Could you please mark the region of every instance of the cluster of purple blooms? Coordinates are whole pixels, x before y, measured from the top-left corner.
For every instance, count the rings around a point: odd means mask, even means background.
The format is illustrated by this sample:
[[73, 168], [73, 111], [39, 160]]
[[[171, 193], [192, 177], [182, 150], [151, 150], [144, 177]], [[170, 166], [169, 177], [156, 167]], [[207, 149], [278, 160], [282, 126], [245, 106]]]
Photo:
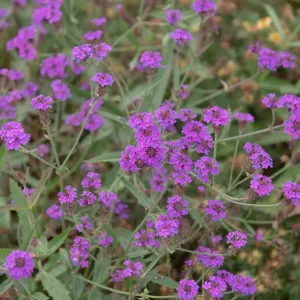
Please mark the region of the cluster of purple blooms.
[[294, 182], [289, 182], [283, 185], [283, 192], [285, 199], [291, 203], [296, 206], [300, 206], [300, 185]]
[[295, 63], [296, 57], [288, 52], [284, 51], [279, 53], [276, 51], [266, 47], [262, 47], [259, 42], [256, 42], [256, 44], [249, 46], [248, 50], [253, 53], [257, 54], [258, 56], [258, 65], [259, 69], [263, 70], [265, 69], [276, 72], [275, 71], [281, 66], [284, 68], [293, 68], [295, 67]]
[[255, 170], [271, 168], [273, 167], [273, 162], [271, 156], [259, 145], [255, 143], [253, 143], [247, 142], [244, 146], [245, 151], [247, 152], [249, 156], [249, 160], [251, 163], [251, 168], [252, 166]]
[[99, 235], [98, 240], [99, 245], [100, 245], [105, 248], [108, 248], [113, 242], [113, 237], [109, 236], [106, 232], [104, 232]]
[[87, 268], [89, 264], [88, 259], [89, 255], [89, 251], [91, 247], [91, 244], [84, 238], [77, 236], [74, 240], [70, 253], [71, 253], [71, 259], [74, 266], [80, 266], [83, 268]]
[[233, 231], [233, 232], [228, 233], [226, 237], [227, 238], [226, 242], [231, 248], [235, 249], [239, 249], [247, 244], [247, 236], [245, 233], [237, 231]]
[[34, 97], [30, 102], [30, 103], [34, 109], [41, 111], [47, 111], [52, 109], [52, 106], [53, 100], [51, 97], [42, 95], [41, 95]]
[[62, 212], [63, 214], [61, 206], [57, 205], [58, 204], [54, 204], [52, 205], [46, 210], [46, 214], [52, 219], [56, 221], [58, 221], [62, 219]]
[[195, 0], [192, 6], [193, 10], [198, 14], [202, 16], [214, 16], [216, 13], [216, 5], [213, 0]]
[[156, 51], [155, 52], [149, 51], [147, 51], [142, 53], [140, 58], [137, 64], [136, 65], [136, 69], [141, 72], [146, 72], [151, 73], [155, 71], [157, 69], [162, 67], [161, 62], [162, 64], [163, 59], [160, 54], [160, 53]]
[[36, 25], [43, 25], [44, 22], [51, 24], [54, 24], [60, 22], [62, 16], [61, 7], [63, 3], [63, 0], [59, 0], [51, 1], [47, 0], [43, 0], [41, 1], [36, 1], [36, 6], [33, 11], [32, 18], [32, 23]]
[[256, 174], [253, 178], [250, 183], [250, 187], [252, 191], [254, 191], [257, 195], [261, 197], [261, 196], [270, 195], [270, 194], [274, 187], [273, 188], [272, 180], [268, 177], [261, 174]]
[[139, 276], [141, 275], [141, 271], [143, 267], [143, 264], [138, 261], [136, 262], [134, 262], [129, 259], [128, 259], [124, 261], [123, 264], [125, 267], [125, 269], [121, 269], [117, 270], [111, 275], [112, 279], [114, 282], [118, 282], [126, 278], [132, 277], [135, 276]]
[[215, 222], [226, 217], [226, 211], [224, 206], [221, 200], [208, 200], [208, 205], [206, 209], [206, 213], [210, 218], [211, 220]]

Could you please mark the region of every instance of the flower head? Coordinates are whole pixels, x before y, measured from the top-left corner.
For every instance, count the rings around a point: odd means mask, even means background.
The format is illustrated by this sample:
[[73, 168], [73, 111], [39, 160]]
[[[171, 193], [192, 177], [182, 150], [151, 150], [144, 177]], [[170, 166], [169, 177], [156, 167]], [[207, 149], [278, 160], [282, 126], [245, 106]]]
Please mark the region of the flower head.
[[219, 127], [226, 126], [229, 121], [230, 121], [230, 117], [228, 111], [217, 106], [213, 106], [215, 107], [206, 108], [204, 111], [203, 116], [203, 121], [207, 123], [211, 124], [215, 127]]
[[82, 206], [91, 206], [95, 201], [96, 203], [97, 198], [96, 197], [92, 192], [85, 190], [81, 195], [78, 201], [79, 205]]
[[34, 109], [40, 110], [42, 111], [46, 111], [51, 109], [52, 107], [53, 99], [51, 97], [47, 96], [39, 95], [39, 96], [32, 98], [31, 102], [30, 103]]
[[208, 281], [205, 281], [203, 285], [203, 288], [208, 291], [211, 296], [212, 297], [216, 299], [221, 299], [223, 296], [223, 292], [225, 292], [227, 288], [227, 286], [223, 279], [222, 279], [218, 276], [211, 276]]
[[34, 262], [29, 252], [28, 252], [21, 250], [13, 250], [5, 259], [4, 266], [6, 269], [9, 276], [14, 280], [18, 280], [31, 277], [34, 269]]
[[76, 238], [75, 236], [74, 242], [71, 249], [71, 259], [74, 266], [78, 266], [79, 265], [83, 268], [84, 268], [88, 267], [89, 261], [88, 263], [89, 251], [91, 247], [91, 244], [84, 238], [77, 236]]
[[170, 35], [171, 39], [173, 39], [179, 47], [180, 46], [181, 46], [189, 44], [189, 42], [193, 40], [193, 37], [191, 33], [185, 30], [179, 29], [175, 29]]
[[182, 12], [178, 9], [174, 10], [166, 10], [166, 18], [169, 23], [174, 26], [175, 25], [181, 20], [182, 16]]
[[284, 130], [288, 135], [292, 137], [293, 140], [299, 140], [300, 138], [300, 110], [295, 113], [296, 114], [291, 115], [288, 119], [284, 121]]
[[113, 239], [114, 238], [110, 236], [105, 232], [101, 233], [98, 237], [98, 241], [99, 245], [103, 246], [104, 248], [108, 248], [111, 243], [112, 245]]
[[144, 229], [142, 229], [134, 235], [134, 237], [136, 240], [135, 245], [141, 247], [155, 247], [156, 243], [154, 233], [151, 231], [147, 231]]
[[142, 71], [146, 71], [153, 70], [157, 69], [161, 67], [161, 63], [163, 59], [160, 54], [159, 52], [145, 51], [147, 52], [143, 52], [139, 60], [140, 66], [140, 70]]
[[83, 216], [80, 220], [81, 220], [80, 224], [76, 225], [76, 229], [78, 232], [82, 232], [89, 231], [93, 228], [92, 224], [90, 220], [87, 216]]
[[90, 41], [96, 41], [100, 39], [101, 39], [103, 33], [102, 30], [98, 30], [96, 31], [88, 32], [83, 35], [84, 39]]
[[49, 153], [49, 147], [45, 144], [40, 144], [36, 149], [36, 151], [40, 157], [43, 157]]
[[112, 47], [108, 44], [103, 42], [97, 45], [93, 46], [93, 52], [96, 59], [96, 60], [100, 61], [104, 59], [112, 49]]
[[87, 61], [85, 60], [92, 59], [93, 57], [93, 50], [91, 44], [83, 44], [85, 45], [78, 46], [73, 48], [72, 53], [72, 59], [76, 61], [78, 63], [82, 61]]
[[229, 244], [230, 247], [237, 249], [239, 249], [247, 244], [247, 236], [245, 233], [237, 231], [233, 231], [233, 232], [228, 233], [226, 237], [226, 243]]
[[252, 278], [248, 276], [241, 276], [237, 275], [239, 276], [235, 276], [233, 282], [232, 280], [229, 284], [231, 287], [233, 292], [237, 292], [243, 295], [244, 296], [250, 295], [254, 295], [256, 291], [256, 285]]
[[215, 222], [226, 217], [226, 211], [224, 206], [221, 200], [208, 200], [208, 205], [206, 209], [206, 214]]
[[205, 156], [204, 156], [195, 162], [195, 171], [198, 179], [199, 179], [204, 183], [208, 183], [209, 181], [209, 174], [215, 175], [219, 174], [219, 165], [217, 161], [216, 161], [212, 158]]
[[176, 91], [176, 95], [181, 99], [183, 100], [187, 99], [190, 95], [190, 90], [189, 92], [188, 86], [187, 84], [183, 84], [180, 89]]
[[97, 73], [92, 77], [91, 81], [98, 83], [102, 88], [113, 85], [114, 79], [111, 75], [110, 75], [106, 73]]
[[155, 227], [157, 234], [157, 236], [164, 238], [168, 238], [176, 235], [179, 231], [180, 222], [176, 219], [174, 219], [167, 215], [160, 215], [157, 219], [156, 224], [155, 222]]
[[295, 63], [296, 57], [288, 52], [286, 51], [284, 51], [280, 53], [281, 64], [283, 68], [293, 68], [295, 67]]
[[[197, 257], [198, 261], [202, 263], [205, 267], [212, 268], [219, 267], [223, 265], [224, 260], [224, 256], [220, 255], [218, 251], [213, 251], [209, 248], [202, 246], [201, 245], [198, 249], [198, 252], [208, 253], [206, 254], [197, 254]], [[206, 255], [209, 254], [216, 254], [215, 256], [211, 255]]]
[[179, 218], [183, 216], [188, 214], [188, 202], [178, 195], [174, 195], [176, 196], [170, 197], [168, 198], [167, 205], [168, 215], [173, 218]]
[[118, 215], [120, 219], [129, 219], [130, 215], [130, 210], [127, 204], [124, 203], [118, 199], [116, 202], [115, 211], [114, 211], [116, 215]]
[[180, 299], [185, 300], [194, 300], [196, 296], [198, 293], [199, 287], [195, 281], [193, 280], [189, 280], [183, 279], [179, 281], [179, 286], [177, 289], [177, 293]]
[[62, 81], [63, 80], [57, 79], [51, 83], [51, 88], [52, 88], [56, 99], [61, 101], [65, 101], [68, 99], [72, 97], [71, 94], [70, 90], [67, 84]]
[[263, 175], [259, 174], [258, 174], [254, 176], [250, 183], [250, 186], [252, 190], [256, 192], [259, 196], [269, 195], [273, 189], [273, 185], [271, 179]]
[[46, 211], [47, 215], [52, 219], [57, 221], [60, 220], [61, 220], [62, 216], [62, 210], [60, 206], [56, 204], [54, 204], [50, 206]]
[[162, 106], [154, 112], [154, 115], [162, 128], [165, 129], [170, 125], [172, 125], [176, 123], [177, 115], [177, 113], [166, 105], [164, 106]]
[[116, 194], [112, 192], [99, 191], [99, 202], [105, 206], [107, 208], [111, 208], [114, 201], [118, 201], [118, 198]]
[[268, 94], [268, 95], [264, 97], [261, 101], [264, 105], [265, 107], [269, 108], [274, 109], [278, 108], [278, 104], [280, 104], [278, 102], [275, 94]]
[[197, 14], [205, 16], [214, 16], [216, 13], [216, 5], [213, 0], [195, 0], [192, 6], [193, 9]]
[[294, 182], [289, 182], [283, 185], [283, 192], [285, 199], [289, 200], [292, 204], [296, 206], [300, 206], [300, 185]]
[[249, 155], [249, 159], [251, 162], [253, 168], [257, 170], [258, 169], [266, 169], [273, 166], [273, 162], [271, 157], [260, 145], [253, 143], [247, 142], [244, 146], [244, 148]]
[[276, 71], [280, 65], [280, 57], [278, 53], [274, 50], [267, 48], [262, 48], [258, 54], [258, 65], [260, 69], [267, 69], [272, 71]]
[[73, 203], [77, 196], [77, 189], [72, 187], [72, 186], [69, 185], [65, 187], [65, 192], [59, 192], [58, 195], [58, 199], [61, 204], [68, 203]]
[[90, 171], [82, 181], [82, 187], [86, 189], [89, 188], [93, 188], [97, 189], [101, 187], [101, 183], [100, 176], [98, 173], [91, 172]]

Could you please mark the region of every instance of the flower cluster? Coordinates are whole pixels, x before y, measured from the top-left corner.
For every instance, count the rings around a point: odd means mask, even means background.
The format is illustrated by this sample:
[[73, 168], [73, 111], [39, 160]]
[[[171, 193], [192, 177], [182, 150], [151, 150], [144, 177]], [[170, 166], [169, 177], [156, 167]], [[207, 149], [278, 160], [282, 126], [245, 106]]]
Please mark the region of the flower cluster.
[[53, 100], [51, 97], [42, 95], [40, 95], [33, 98], [32, 99], [30, 103], [34, 109], [42, 111], [46, 111], [51, 109], [52, 107]]
[[154, 70], [162, 67], [161, 63], [163, 59], [160, 54], [159, 52], [158, 52], [147, 51], [142, 53], [138, 63], [137, 63], [136, 67], [139, 71], [144, 72], [150, 72], [154, 71]]
[[283, 185], [283, 192], [285, 199], [292, 203], [292, 204], [296, 206], [300, 206], [300, 185], [294, 182], [288, 182]]
[[208, 205], [206, 209], [206, 213], [211, 219], [211, 220], [215, 222], [226, 217], [226, 211], [224, 206], [221, 200], [208, 200]]
[[89, 218], [87, 216], [83, 216], [80, 220], [81, 220], [81, 223], [77, 225], [75, 226], [77, 227], [75, 227], [78, 232], [84, 232], [92, 230], [93, 227], [91, 222]]
[[214, 268], [222, 266], [224, 262], [224, 256], [217, 251], [216, 250], [212, 250], [209, 248], [202, 246], [200, 246], [197, 251], [200, 252], [205, 253], [203, 254], [197, 254], [197, 258], [200, 263], [202, 263], [205, 267], [210, 268]]
[[273, 190], [273, 186], [272, 182], [270, 178], [261, 174], [256, 174], [251, 181], [250, 184], [251, 189], [261, 197], [262, 196], [266, 195], [270, 195], [271, 191]]
[[66, 68], [71, 66], [71, 62], [69, 58], [65, 55], [63, 54], [56, 54], [58, 55], [48, 57], [40, 63], [40, 73], [43, 77], [47, 77], [51, 79], [58, 78], [56, 79], [61, 79], [67, 77], [67, 75]]
[[89, 255], [89, 251], [91, 247], [91, 244], [84, 238], [78, 236], [76, 237], [75, 238], [72, 247], [70, 251], [72, 263], [76, 266], [80, 265], [83, 268], [87, 268], [89, 264], [88, 259]]
[[180, 21], [182, 17], [182, 13], [179, 9], [173, 10], [168, 9], [167, 11], [166, 9], [166, 19], [170, 24], [174, 26], [175, 25]]
[[82, 181], [81, 183], [83, 188], [87, 189], [89, 188], [93, 188], [97, 189], [101, 187], [101, 183], [100, 176], [98, 173], [91, 172], [90, 171]]
[[19, 122], [12, 121], [5, 124], [1, 127], [0, 132], [0, 140], [3, 140], [6, 144], [7, 149], [10, 150], [18, 150], [22, 145], [26, 145], [28, 142], [30, 138], [30, 134], [26, 134], [22, 126]]
[[109, 236], [106, 232], [101, 233], [98, 237], [98, 241], [99, 245], [103, 246], [104, 248], [108, 248], [113, 242], [113, 237]]
[[230, 247], [235, 249], [239, 249], [247, 244], [247, 236], [245, 233], [237, 231], [233, 231], [233, 232], [228, 233], [226, 237], [226, 243], [229, 244]]
[[192, 6], [193, 10], [198, 14], [202, 16], [214, 16], [216, 13], [216, 5], [213, 0], [195, 0]]
[[60, 206], [56, 204], [54, 204], [50, 206], [46, 211], [47, 215], [52, 219], [56, 221], [61, 220], [62, 216], [62, 210]]
[[61, 204], [69, 203], [73, 203], [77, 197], [77, 189], [72, 187], [72, 186], [69, 185], [65, 187], [65, 192], [59, 192], [58, 195], [58, 199]]
[[249, 154], [249, 159], [253, 168], [257, 170], [260, 169], [265, 169], [270, 168], [273, 166], [273, 162], [271, 156], [266, 152], [264, 150], [261, 146], [255, 143], [253, 143], [247, 142], [244, 146], [245, 151]]
[[61, 7], [63, 3], [63, 0], [56, 0], [54, 1], [36, 1], [37, 5], [33, 10], [32, 19], [33, 24], [40, 25], [42, 25], [44, 21], [50, 24], [54, 24], [60, 22], [63, 13], [60, 10]]
[[171, 39], [173, 39], [179, 47], [180, 46], [181, 46], [189, 44], [189, 42], [193, 40], [193, 37], [191, 33], [185, 30], [179, 29], [175, 29], [173, 33], [170, 34]]
[[205, 156], [204, 156], [195, 162], [195, 171], [197, 178], [203, 182], [204, 183], [209, 183], [209, 174], [211, 174], [214, 176], [218, 174], [219, 174], [219, 165], [217, 161], [216, 161], [212, 158]]
[[179, 286], [177, 289], [177, 293], [180, 299], [187, 300], [194, 300], [196, 296], [198, 293], [199, 287], [195, 281], [193, 280], [187, 280], [183, 279], [179, 281]]
[[[83, 62], [94, 58], [99, 61], [104, 59], [112, 49], [112, 47], [108, 44], [104, 42], [95, 45], [87, 44], [86, 44], [79, 46], [74, 47], [72, 51], [72, 59], [77, 63]], [[90, 33], [89, 36], [90, 38]]]
[[125, 267], [125, 269], [120, 270], [116, 270], [116, 272], [115, 273], [111, 275], [113, 281], [116, 282], [122, 281], [123, 279], [135, 276], [140, 276], [141, 274], [141, 269], [143, 268], [143, 264], [138, 261], [136, 262], [134, 262], [129, 259], [123, 262], [123, 264]]

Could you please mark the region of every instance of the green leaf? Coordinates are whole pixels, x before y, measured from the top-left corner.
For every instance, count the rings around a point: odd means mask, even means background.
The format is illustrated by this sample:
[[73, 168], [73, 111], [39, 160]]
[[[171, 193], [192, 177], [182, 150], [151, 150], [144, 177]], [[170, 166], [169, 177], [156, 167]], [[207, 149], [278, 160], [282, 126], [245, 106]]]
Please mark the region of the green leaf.
[[31, 296], [32, 299], [37, 300], [46, 300], [50, 298], [48, 297], [42, 293], [41, 292], [37, 292], [32, 295]]
[[32, 206], [36, 205], [36, 204], [40, 197], [45, 185], [53, 170], [53, 167], [48, 167], [46, 171], [43, 175], [38, 184], [35, 188], [32, 197]]
[[43, 271], [42, 272], [41, 280], [44, 288], [54, 300], [71, 300], [69, 293], [69, 292], [63, 284], [56, 278], [50, 274]]
[[119, 151], [117, 152], [115, 152], [105, 153], [99, 156], [97, 156], [89, 160], [88, 160], [84, 162], [91, 163], [108, 162], [112, 162], [119, 161], [121, 156], [121, 152]]
[[193, 220], [199, 224], [201, 224], [203, 220], [202, 216], [199, 210], [195, 208], [192, 208], [189, 212], [189, 213]]
[[[19, 219], [19, 223], [21, 230], [22, 239], [23, 239], [30, 234], [32, 228], [31, 224], [29, 220], [29, 210], [27, 209], [25, 210], [17, 210], [17, 212]], [[10, 181], [10, 185], [11, 197], [15, 204], [17, 205], [24, 206], [22, 207], [27, 206], [27, 201], [21, 189], [17, 184], [16, 182], [11, 179]]]
[[68, 251], [62, 248], [60, 248], [59, 251], [60, 259], [64, 264], [65, 265], [70, 269], [72, 269], [72, 267], [73, 267], [71, 262], [70, 259]]
[[5, 258], [14, 250], [12, 249], [4, 248], [0, 248], [0, 264], [3, 264], [5, 260]]
[[0, 296], [4, 294], [13, 284], [14, 281], [10, 278], [7, 279], [0, 284]]
[[280, 19], [277, 14], [273, 7], [267, 4], [264, 4], [264, 6], [267, 12], [272, 19], [274, 25], [279, 33], [281, 37], [282, 38], [286, 38], [285, 32], [284, 31], [280, 23]]
[[178, 283], [171, 278], [167, 276], [163, 276], [158, 273], [154, 270], [147, 275], [147, 278], [148, 280], [163, 286], [168, 286], [166, 287], [172, 288], [174, 289], [178, 287]]
[[1, 148], [0, 146], [0, 170], [1, 170], [4, 164], [4, 159], [6, 152], [5, 144], [4, 146], [3, 144]]
[[127, 122], [126, 118], [125, 118], [122, 116], [115, 115], [109, 112], [105, 111], [100, 111], [97, 113], [105, 119], [111, 120], [121, 124], [124, 125], [128, 126], [128, 122]]
[[0, 213], [1, 211], [0, 216], [0, 228], [6, 228], [10, 229], [10, 213], [8, 212], [2, 211], [3, 205], [6, 203], [3, 197], [0, 197]]
[[27, 206], [19, 205], [3, 205], [5, 206], [0, 206], [0, 212], [4, 212], [13, 210], [16, 211], [23, 211], [28, 210], [28, 207]]
[[105, 258], [102, 260], [97, 262], [93, 270], [93, 281], [100, 283], [104, 282], [104, 280], [108, 277], [110, 273], [110, 269], [111, 261], [110, 259]]
[[136, 198], [140, 203], [143, 206], [147, 208], [148, 206], [149, 200], [143, 192], [132, 184], [127, 178], [123, 177], [121, 180], [125, 186]]

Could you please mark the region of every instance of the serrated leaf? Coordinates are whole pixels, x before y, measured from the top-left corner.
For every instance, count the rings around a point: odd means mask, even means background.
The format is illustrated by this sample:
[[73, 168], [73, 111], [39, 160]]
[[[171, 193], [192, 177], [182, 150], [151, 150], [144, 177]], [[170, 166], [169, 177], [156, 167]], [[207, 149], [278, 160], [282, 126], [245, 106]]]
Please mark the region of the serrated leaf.
[[121, 180], [125, 186], [136, 198], [140, 203], [142, 206], [147, 207], [149, 206], [149, 200], [144, 193], [139, 190], [141, 189], [139, 189], [132, 184], [127, 178], [123, 177]]
[[[17, 212], [19, 219], [19, 225], [20, 223], [22, 237], [23, 239], [30, 234], [32, 228], [31, 224], [29, 220], [29, 210], [27, 209], [25, 210], [17, 210]], [[26, 206], [27, 206], [27, 201], [21, 189], [17, 184], [16, 182], [11, 179], [10, 182], [10, 187], [11, 197], [14, 202], [15, 205]]]
[[87, 160], [84, 162], [91, 163], [108, 162], [112, 162], [119, 161], [121, 156], [121, 152], [119, 151], [117, 152], [115, 152], [105, 153], [101, 155], [95, 157], [89, 160]]
[[14, 281], [10, 278], [7, 279], [0, 284], [0, 296], [6, 292], [13, 284]]
[[41, 292], [37, 292], [31, 295], [31, 297], [32, 299], [37, 300], [46, 300], [50, 298], [48, 297], [42, 293]]
[[42, 272], [41, 280], [44, 288], [54, 300], [71, 300], [69, 293], [69, 292], [63, 284], [56, 278], [50, 274], [43, 271]]
[[280, 19], [275, 10], [270, 5], [266, 4], [264, 4], [264, 6], [267, 12], [272, 19], [274, 25], [279, 33], [281, 37], [281, 38], [285, 38], [286, 36], [284, 31], [280, 23]]
[[5, 260], [5, 259], [13, 250], [14, 249], [4, 248], [0, 248], [0, 264], [3, 264]]
[[53, 167], [48, 167], [47, 169], [40, 180], [37, 186], [36, 186], [32, 195], [32, 206], [36, 205], [36, 204], [40, 197], [45, 185], [53, 170]]

